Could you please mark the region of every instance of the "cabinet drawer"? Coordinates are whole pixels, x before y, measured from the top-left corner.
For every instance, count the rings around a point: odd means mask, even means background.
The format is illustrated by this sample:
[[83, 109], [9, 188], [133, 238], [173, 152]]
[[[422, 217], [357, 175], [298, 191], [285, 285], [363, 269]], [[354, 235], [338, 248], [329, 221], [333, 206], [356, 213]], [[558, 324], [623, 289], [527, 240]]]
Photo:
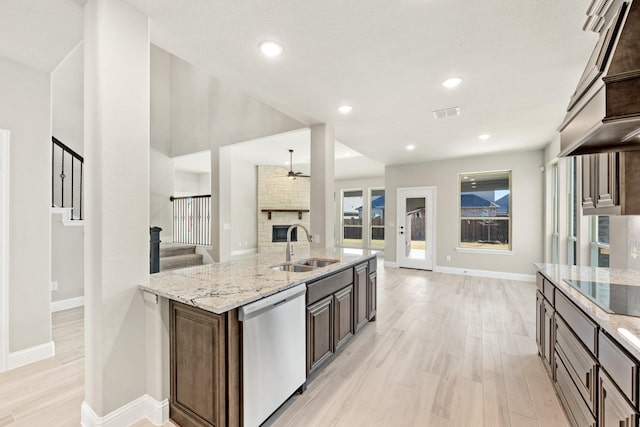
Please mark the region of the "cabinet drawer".
[[599, 427], [638, 427], [638, 413], [628, 402], [615, 386], [607, 374], [601, 371], [599, 378], [600, 387], [599, 388]]
[[306, 304], [309, 305], [317, 301], [342, 289], [346, 286], [353, 283], [353, 267], [337, 273], [330, 276], [308, 284], [307, 289]]
[[595, 413], [596, 401], [596, 392], [597, 384], [595, 376], [597, 371], [597, 363], [594, 359], [574, 335], [566, 324], [561, 318], [556, 317], [556, 332], [555, 336], [556, 342], [556, 350], [561, 357], [568, 372], [576, 386], [578, 391], [588, 406], [591, 411]]
[[636, 361], [630, 357], [614, 342], [604, 333], [600, 332], [599, 337], [599, 360], [602, 367], [617, 385], [622, 392], [637, 408], [638, 404], [638, 392], [637, 387], [638, 381], [638, 367]]
[[571, 378], [560, 356], [556, 352], [555, 360], [556, 380], [555, 384], [564, 407], [571, 422], [574, 427], [595, 427], [596, 423], [595, 418], [582, 398]]
[[377, 258], [374, 258], [368, 261], [368, 265], [369, 273], [376, 272], [377, 270]]
[[562, 293], [558, 291], [555, 296], [555, 308], [557, 312], [580, 340], [592, 354], [595, 354], [597, 335], [597, 325], [570, 301]]
[[553, 305], [555, 304], [554, 299], [554, 295], [555, 287], [549, 280], [545, 279], [544, 278], [543, 285], [543, 292], [546, 299]]
[[544, 288], [543, 286], [544, 280], [545, 280], [543, 275], [541, 273], [537, 273], [536, 280], [536, 284], [538, 289], [541, 293], [544, 292]]

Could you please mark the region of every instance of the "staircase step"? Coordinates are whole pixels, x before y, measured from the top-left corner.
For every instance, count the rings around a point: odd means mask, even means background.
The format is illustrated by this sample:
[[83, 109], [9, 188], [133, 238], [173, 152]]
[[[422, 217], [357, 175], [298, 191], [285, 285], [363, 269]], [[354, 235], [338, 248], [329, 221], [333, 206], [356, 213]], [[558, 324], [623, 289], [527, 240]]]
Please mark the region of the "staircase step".
[[194, 245], [177, 244], [171, 243], [162, 243], [160, 246], [160, 258], [169, 257], [181, 255], [194, 254], [196, 253], [196, 246]]
[[191, 266], [202, 265], [203, 263], [203, 256], [199, 254], [183, 254], [185, 255], [180, 255], [160, 258], [160, 271], [164, 271], [172, 269], [182, 268]]

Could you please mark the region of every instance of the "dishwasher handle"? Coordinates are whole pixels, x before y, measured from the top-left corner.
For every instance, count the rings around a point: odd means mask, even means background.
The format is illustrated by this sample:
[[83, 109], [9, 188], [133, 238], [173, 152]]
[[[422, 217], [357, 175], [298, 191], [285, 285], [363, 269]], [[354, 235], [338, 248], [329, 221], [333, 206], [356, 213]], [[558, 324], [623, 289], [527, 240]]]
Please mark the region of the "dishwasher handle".
[[240, 307], [238, 315], [239, 321], [245, 321], [257, 316], [264, 312], [272, 309], [306, 293], [306, 284], [303, 283], [292, 288], [287, 289], [265, 298], [259, 300], [241, 307]]

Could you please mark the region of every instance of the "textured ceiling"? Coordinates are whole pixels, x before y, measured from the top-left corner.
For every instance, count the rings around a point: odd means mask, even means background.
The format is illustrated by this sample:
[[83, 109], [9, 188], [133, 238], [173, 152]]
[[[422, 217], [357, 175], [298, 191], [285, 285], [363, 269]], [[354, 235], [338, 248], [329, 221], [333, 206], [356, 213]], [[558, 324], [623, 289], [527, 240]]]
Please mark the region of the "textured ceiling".
[[[337, 140], [384, 164], [398, 164], [511, 150], [521, 150], [542, 147], [552, 139], [596, 39], [596, 34], [581, 32], [589, 0], [485, 0], [351, 0], [297, 1], [127, 0], [150, 17], [153, 42], [289, 114], [309, 124], [328, 123], [334, 126]], [[268, 38], [284, 45], [284, 54], [277, 58], [265, 58], [259, 53], [258, 43]], [[462, 116], [438, 120], [432, 117], [431, 111], [452, 106], [462, 107]], [[455, 90], [443, 89], [439, 83], [451, 76], [463, 77], [463, 83]], [[351, 103], [354, 111], [343, 117], [336, 110], [341, 103]], [[493, 135], [487, 142], [476, 137], [484, 132]], [[408, 152], [403, 148], [408, 144], [416, 145], [416, 151]]]
[[[338, 141], [383, 164], [398, 164], [511, 150], [523, 150], [544, 146], [552, 139], [596, 39], [596, 35], [580, 31], [589, 0], [393, 0], [258, 1], [254, 0], [126, 0], [151, 18], [152, 42], [307, 124], [328, 123], [334, 126]], [[3, 0], [0, 4], [0, 55], [44, 71], [51, 71], [82, 38], [82, 0]], [[269, 38], [284, 45], [284, 54], [277, 58], [266, 58], [259, 53], [258, 43]], [[432, 110], [460, 105], [463, 115], [435, 121]], [[450, 91], [439, 84], [451, 75], [463, 78], [461, 86]], [[349, 115], [338, 114], [337, 107], [343, 103], [354, 105]], [[493, 136], [485, 142], [476, 137], [484, 132]], [[417, 146], [412, 153], [403, 149], [408, 143]]]

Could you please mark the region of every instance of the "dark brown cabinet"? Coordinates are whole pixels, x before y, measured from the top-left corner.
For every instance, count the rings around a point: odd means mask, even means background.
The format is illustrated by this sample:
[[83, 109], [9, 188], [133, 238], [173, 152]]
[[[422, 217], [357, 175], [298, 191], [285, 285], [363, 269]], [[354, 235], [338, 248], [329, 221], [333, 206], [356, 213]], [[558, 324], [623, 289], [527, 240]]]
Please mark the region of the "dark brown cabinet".
[[334, 354], [344, 346], [368, 320], [375, 318], [377, 305], [376, 294], [377, 282], [375, 258], [355, 266], [333, 273], [323, 278], [307, 284], [307, 371], [308, 377], [331, 360]]
[[355, 330], [358, 331], [367, 321], [368, 314], [367, 311], [367, 289], [368, 285], [367, 268], [368, 264], [366, 262], [356, 266], [354, 269], [354, 284], [355, 306]]
[[377, 309], [377, 273], [378, 272], [374, 271], [369, 274], [367, 293], [367, 317], [369, 321], [375, 320]]
[[334, 295], [330, 295], [307, 307], [307, 367], [309, 372], [312, 372], [334, 353]]
[[637, 427], [638, 423], [638, 414], [624, 397], [618, 390], [606, 373], [601, 372], [599, 383], [599, 423], [600, 427]]
[[239, 342], [237, 310], [219, 315], [173, 301], [170, 301], [170, 417], [182, 426], [199, 426], [220, 427], [230, 425], [239, 425], [239, 413], [240, 409], [239, 396]]
[[640, 185], [640, 152], [636, 151], [618, 152], [592, 154], [582, 156], [581, 166], [582, 170], [582, 199], [583, 215], [608, 215], [613, 214], [620, 215], [640, 214], [640, 197], [632, 190]]
[[353, 317], [353, 286], [350, 285], [345, 288], [335, 293], [334, 298], [335, 314], [334, 318], [335, 338], [335, 352], [353, 336], [354, 330]]
[[554, 311], [552, 306], [545, 299], [543, 306], [543, 315], [544, 319], [542, 331], [543, 345], [543, 360], [545, 367], [549, 372], [553, 372], [553, 367], [554, 349], [553, 345], [554, 341]]

